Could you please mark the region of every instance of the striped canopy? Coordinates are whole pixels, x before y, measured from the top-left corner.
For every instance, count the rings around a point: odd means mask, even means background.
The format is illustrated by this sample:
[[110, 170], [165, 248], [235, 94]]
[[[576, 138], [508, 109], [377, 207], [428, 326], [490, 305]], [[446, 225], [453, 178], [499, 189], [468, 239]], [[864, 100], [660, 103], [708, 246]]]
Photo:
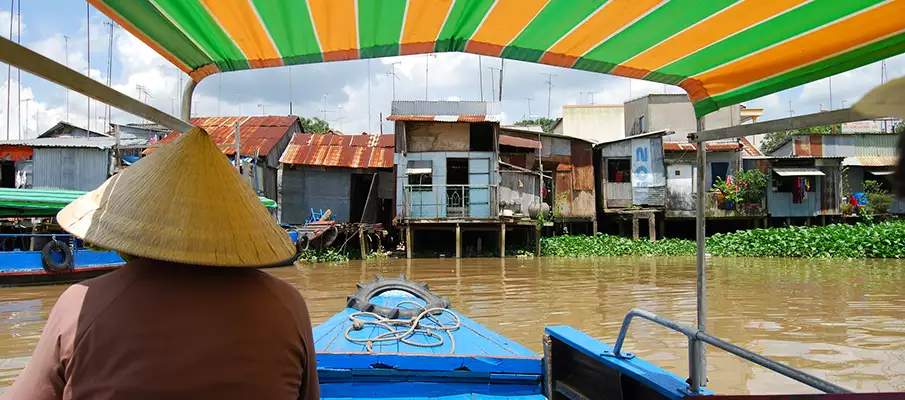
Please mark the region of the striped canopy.
[[905, 0], [89, 0], [93, 5], [198, 81], [213, 73], [265, 67], [438, 52], [466, 52], [642, 79], [681, 86], [689, 93], [698, 117], [723, 107], [810, 82], [901, 53], [905, 50]]

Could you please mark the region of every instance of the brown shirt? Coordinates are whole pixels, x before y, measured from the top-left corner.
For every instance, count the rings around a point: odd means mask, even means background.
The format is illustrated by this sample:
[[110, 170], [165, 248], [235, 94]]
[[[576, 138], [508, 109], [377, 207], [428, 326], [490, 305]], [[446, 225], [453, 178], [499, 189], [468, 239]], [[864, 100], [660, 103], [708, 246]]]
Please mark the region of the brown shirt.
[[311, 326], [305, 302], [296, 289], [271, 275], [253, 268], [222, 268], [179, 265], [137, 258], [118, 271], [74, 285], [62, 294], [51, 312], [32, 359], [4, 397], [12, 399], [318, 399], [319, 393]]

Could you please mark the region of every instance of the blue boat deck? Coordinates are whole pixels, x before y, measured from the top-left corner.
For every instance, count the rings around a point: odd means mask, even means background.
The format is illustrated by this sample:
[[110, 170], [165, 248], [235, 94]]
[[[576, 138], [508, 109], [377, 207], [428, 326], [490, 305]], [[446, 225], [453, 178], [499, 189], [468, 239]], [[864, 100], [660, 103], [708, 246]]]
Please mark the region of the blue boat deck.
[[[426, 347], [403, 343], [397, 340], [373, 343], [373, 351], [368, 351], [366, 343], [346, 340], [346, 332], [354, 324], [350, 318], [357, 310], [347, 308], [314, 329], [315, 347], [318, 353], [318, 370], [323, 398], [437, 399], [536, 400], [545, 399], [541, 394], [542, 366], [541, 357], [519, 344], [510, 340], [451, 310], [460, 321], [460, 328], [450, 332], [453, 340], [443, 331], [437, 331], [444, 339], [442, 346]], [[391, 307], [405, 301], [424, 302], [402, 292], [387, 292], [372, 299], [373, 304]], [[388, 330], [367, 324], [362, 329], [349, 331], [349, 336], [354, 339], [374, 338]], [[416, 343], [438, 343], [438, 338], [416, 332], [409, 340]], [[453, 325], [456, 319], [446, 313], [436, 316], [442, 325]]]

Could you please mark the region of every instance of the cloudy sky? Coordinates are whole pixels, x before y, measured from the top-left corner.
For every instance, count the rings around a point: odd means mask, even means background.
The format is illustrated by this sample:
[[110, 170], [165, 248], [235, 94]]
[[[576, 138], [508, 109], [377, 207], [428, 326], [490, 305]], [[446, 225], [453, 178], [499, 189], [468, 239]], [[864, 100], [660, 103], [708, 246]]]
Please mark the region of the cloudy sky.
[[[381, 126], [380, 113], [388, 115], [395, 85], [395, 98], [399, 100], [480, 100], [498, 96], [500, 59], [455, 53], [432, 56], [412, 56], [233, 72], [207, 78], [198, 86], [194, 114], [201, 116], [258, 115], [287, 115], [292, 100], [294, 115], [326, 117], [332, 126], [348, 133], [378, 132]], [[110, 77], [114, 88], [170, 113], [178, 109], [181, 85], [189, 78], [120, 27], [115, 29], [111, 74], [107, 73], [110, 19], [92, 8], [89, 13], [84, 2], [69, 0], [28, 0], [23, 2], [21, 24], [21, 44], [83, 73], [89, 73], [88, 33], [90, 28], [90, 76], [105, 82]], [[562, 106], [569, 104], [617, 104], [648, 93], [682, 93], [680, 88], [661, 84], [507, 60], [503, 75], [503, 121], [508, 124], [530, 116], [560, 116]], [[0, 139], [35, 136], [62, 119], [97, 130], [103, 126], [104, 105], [91, 101], [89, 121], [89, 103], [86, 97], [69, 93], [66, 89], [25, 73], [21, 73], [21, 87], [15, 68], [8, 86], [6, 65], [0, 63]], [[832, 89], [832, 108], [849, 106], [880, 81], [880, 62], [824, 80], [748, 102], [745, 106], [765, 108], [765, 119], [786, 117], [792, 111], [796, 116], [830, 108], [830, 85]], [[886, 60], [889, 79], [905, 75], [905, 57], [899, 56]], [[0, 34], [8, 38], [11, 15], [7, 7], [0, 10]], [[112, 120], [117, 123], [138, 122], [139, 118], [114, 110]], [[6, 101], [7, 87], [12, 88], [9, 110]], [[390, 133], [392, 126], [383, 119], [383, 130]], [[14, 40], [19, 20], [13, 16]]]

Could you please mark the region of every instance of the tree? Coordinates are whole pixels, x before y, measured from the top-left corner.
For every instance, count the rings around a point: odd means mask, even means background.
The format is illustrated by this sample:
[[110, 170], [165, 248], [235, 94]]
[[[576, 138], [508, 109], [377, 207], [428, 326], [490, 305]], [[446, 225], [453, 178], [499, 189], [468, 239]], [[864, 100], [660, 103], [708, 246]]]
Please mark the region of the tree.
[[543, 131], [549, 133], [553, 132], [553, 127], [555, 123], [555, 120], [549, 118], [543, 117], [539, 117], [535, 119], [528, 119], [516, 122], [515, 125], [518, 126], [541, 126]]
[[300, 121], [301, 125], [305, 133], [313, 133], [320, 134], [327, 133], [330, 129], [329, 123], [317, 117], [308, 118], [301, 116]]

